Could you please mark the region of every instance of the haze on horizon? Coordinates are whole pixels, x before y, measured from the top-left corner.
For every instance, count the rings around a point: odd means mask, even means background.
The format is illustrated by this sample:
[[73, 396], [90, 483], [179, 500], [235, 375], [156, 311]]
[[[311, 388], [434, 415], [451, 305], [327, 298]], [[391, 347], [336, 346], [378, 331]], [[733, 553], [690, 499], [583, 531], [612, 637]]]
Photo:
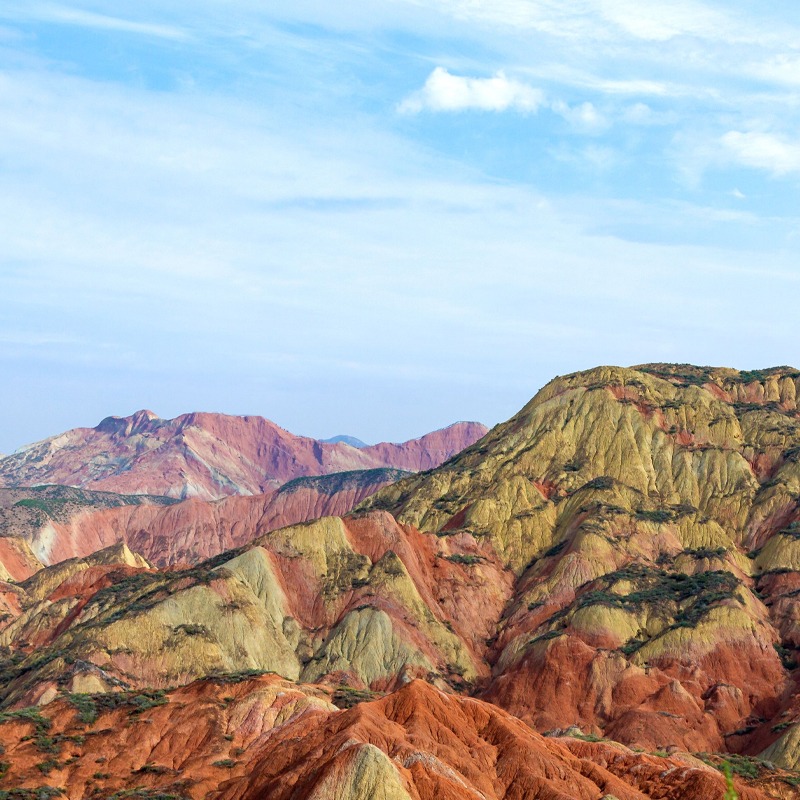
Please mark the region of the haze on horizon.
[[343, 7], [315, 1], [223, 2], [0, 2], [0, 368], [4, 377], [0, 453], [76, 426], [148, 407], [164, 418], [195, 410], [266, 416], [292, 432], [322, 438], [347, 433], [368, 442], [404, 440], [461, 419], [493, 424], [510, 416], [553, 376], [597, 365], [673, 361], [750, 368], [799, 363], [792, 306], [800, 283], [797, 192], [800, 172], [800, 7], [785, 1], [758, 8], [742, 1], [585, 0], [578, 8], [549, 0], [382, 0]]

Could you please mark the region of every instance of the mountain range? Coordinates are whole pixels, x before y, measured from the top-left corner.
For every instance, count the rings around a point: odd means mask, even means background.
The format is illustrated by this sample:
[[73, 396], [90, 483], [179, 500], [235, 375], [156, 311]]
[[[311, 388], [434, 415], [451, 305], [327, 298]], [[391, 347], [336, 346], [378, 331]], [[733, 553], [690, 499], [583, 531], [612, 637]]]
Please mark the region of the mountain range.
[[461, 422], [400, 444], [384, 443], [358, 447], [345, 441], [322, 441], [294, 435], [263, 417], [201, 413], [186, 414], [170, 420], [161, 419], [151, 411], [141, 410], [128, 417], [108, 417], [93, 428], [77, 428], [24, 447], [0, 460], [0, 486], [11, 487], [57, 484], [124, 494], [143, 494], [185, 498], [216, 499], [232, 495], [252, 495], [274, 490], [292, 479], [346, 471], [388, 468], [419, 471], [434, 468], [485, 434], [487, 428], [476, 422]]
[[[271, 422], [159, 421], [142, 414], [46, 441], [0, 461], [9, 529], [1, 556], [8, 580], [0, 585], [0, 730], [5, 751], [0, 789], [62, 789], [71, 797], [328, 799], [538, 798], [542, 800], [703, 800], [727, 796], [723, 768], [733, 768], [735, 791], [744, 800], [800, 798], [800, 372], [786, 366], [753, 372], [652, 363], [633, 368], [603, 367], [554, 379], [513, 417], [455, 452], [394, 464], [408, 472], [375, 474], [376, 492], [364, 489], [363, 474], [308, 477], [274, 488], [293, 469], [312, 469], [304, 444], [297, 459], [277, 458]], [[348, 491], [346, 510], [280, 527], [275, 502], [306, 491], [329, 496]], [[92, 495], [86, 521], [59, 530], [54, 500], [95, 492], [104, 481], [117, 479], [114, 493], [138, 484], [159, 496], [108, 494], [106, 508]], [[234, 452], [256, 454], [261, 484], [228, 467], [223, 480], [207, 466]], [[221, 445], [223, 432], [252, 430], [269, 431], [270, 446]], [[174, 502], [188, 493], [232, 488], [269, 488], [266, 494]], [[46, 475], [79, 477], [81, 489], [21, 487]], [[195, 471], [168, 483], [180, 451]], [[127, 471], [101, 450], [111, 446], [131, 460]], [[316, 468], [341, 464], [321, 445]], [[315, 499], [307, 507], [314, 516], [326, 504]]]

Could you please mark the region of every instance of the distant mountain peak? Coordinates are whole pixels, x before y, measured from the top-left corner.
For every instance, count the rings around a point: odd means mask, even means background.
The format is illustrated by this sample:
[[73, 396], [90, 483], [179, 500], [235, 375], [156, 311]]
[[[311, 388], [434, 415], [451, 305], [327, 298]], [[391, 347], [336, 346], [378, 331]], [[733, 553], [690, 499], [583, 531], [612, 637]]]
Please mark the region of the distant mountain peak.
[[339, 434], [329, 438], [321, 440], [324, 443], [332, 444], [343, 443], [359, 449], [364, 448], [368, 446], [364, 441], [352, 436], [343, 434]]

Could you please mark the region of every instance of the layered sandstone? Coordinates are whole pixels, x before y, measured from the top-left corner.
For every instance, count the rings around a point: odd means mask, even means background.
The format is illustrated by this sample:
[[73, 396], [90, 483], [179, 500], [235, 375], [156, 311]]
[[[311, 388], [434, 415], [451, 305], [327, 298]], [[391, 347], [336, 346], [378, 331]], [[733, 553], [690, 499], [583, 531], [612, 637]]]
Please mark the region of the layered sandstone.
[[[101, 688], [162, 689], [221, 672], [268, 669], [294, 681], [376, 692], [392, 691], [420, 677], [444, 691], [468, 694], [490, 701], [542, 733], [575, 730], [646, 749], [767, 755], [790, 770], [800, 762], [797, 648], [800, 644], [800, 428], [797, 402], [800, 374], [787, 368], [747, 374], [729, 370], [653, 365], [637, 369], [601, 368], [552, 381], [517, 415], [435, 470], [405, 478], [375, 494], [353, 513], [271, 531], [191, 569], [155, 570], [128, 564], [22, 583], [8, 597], [11, 621], [2, 632], [2, 702], [10, 708], [54, 698], [60, 687], [90, 683]], [[256, 791], [280, 791], [280, 781], [302, 780], [292, 770]], [[386, 777], [374, 753], [357, 770]], [[682, 797], [676, 785], [649, 796]], [[168, 516], [188, 504], [150, 511]], [[785, 780], [775, 791], [798, 796]]]
[[795, 594], [800, 562], [800, 421], [797, 402], [800, 373], [786, 367], [754, 373], [670, 365], [650, 365], [637, 369], [601, 368], [553, 380], [518, 414], [438, 470], [405, 479], [371, 497], [363, 507], [390, 510], [400, 522], [443, 537], [465, 539], [515, 573], [516, 585], [486, 657], [493, 677], [484, 694], [542, 730], [575, 722], [594, 732], [655, 747], [674, 745], [692, 749], [757, 751], [783, 732], [784, 742], [794, 741], [797, 646], [800, 642], [800, 593]]
[[121, 541], [159, 567], [179, 563], [194, 564], [230, 549], [238, 547], [271, 530], [325, 516], [343, 515], [374, 492], [409, 473], [391, 469], [374, 469], [295, 479], [276, 490], [253, 496], [235, 496], [216, 501], [206, 501], [194, 498], [179, 502], [170, 498], [136, 495], [130, 496], [53, 486], [22, 490], [0, 489], [0, 580], [4, 563], [11, 579], [22, 580], [40, 568], [67, 559], [85, 556]]

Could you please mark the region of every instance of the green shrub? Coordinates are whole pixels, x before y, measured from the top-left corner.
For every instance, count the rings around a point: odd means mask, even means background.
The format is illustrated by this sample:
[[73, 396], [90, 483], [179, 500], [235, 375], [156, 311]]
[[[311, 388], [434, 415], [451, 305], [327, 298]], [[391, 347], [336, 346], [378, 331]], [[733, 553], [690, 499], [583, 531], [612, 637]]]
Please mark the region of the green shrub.
[[60, 764], [58, 760], [53, 758], [51, 758], [36, 764], [37, 769], [45, 775], [47, 775], [54, 769], [58, 768]]
[[775, 644], [774, 647], [779, 657], [784, 668], [788, 670], [794, 670], [798, 665], [794, 652], [788, 648], [779, 644]]
[[683, 551], [683, 553], [701, 559], [707, 559], [724, 556], [727, 552], [726, 548], [722, 547], [716, 548], [709, 548], [687, 549]]
[[445, 557], [446, 559], [454, 563], [465, 565], [474, 565], [481, 562], [483, 559], [481, 556], [469, 554], [453, 554]]
[[674, 512], [666, 509], [650, 510], [638, 509], [634, 517], [639, 520], [661, 524], [674, 520]]
[[147, 763], [137, 769], [132, 771], [135, 774], [154, 774], [158, 775], [165, 774], [172, 771], [170, 768], [164, 766]]
[[614, 479], [608, 476], [599, 476], [587, 482], [582, 488], [596, 490], [611, 490], [614, 486]]
[[372, 692], [367, 690], [361, 690], [345, 686], [340, 686], [333, 692], [332, 701], [339, 709], [348, 709], [362, 702], [367, 702], [375, 699], [376, 695]]

